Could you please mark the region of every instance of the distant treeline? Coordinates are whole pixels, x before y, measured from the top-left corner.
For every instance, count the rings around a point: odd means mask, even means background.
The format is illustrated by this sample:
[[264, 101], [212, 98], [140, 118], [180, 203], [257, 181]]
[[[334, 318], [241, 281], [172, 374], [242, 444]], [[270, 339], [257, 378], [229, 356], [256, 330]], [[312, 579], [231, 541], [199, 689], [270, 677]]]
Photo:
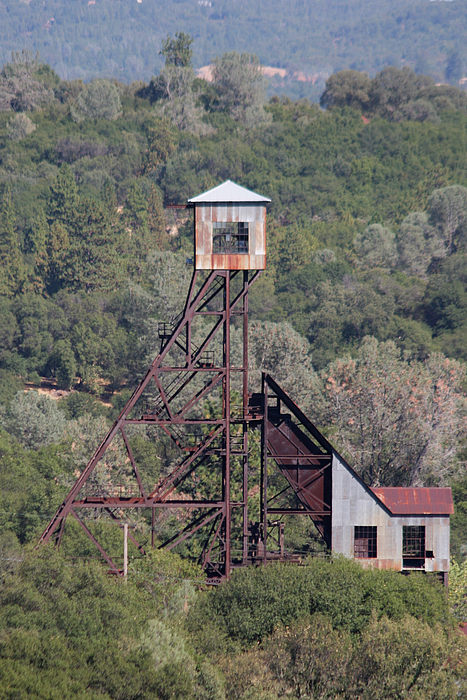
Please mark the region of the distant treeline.
[[[7, 61], [12, 50], [26, 48], [36, 52], [64, 78], [90, 80], [97, 77], [110, 77], [127, 82], [148, 79], [164, 65], [159, 50], [162, 39], [178, 30], [189, 32], [195, 39], [194, 64], [198, 67], [208, 64], [226, 51], [255, 52], [263, 65], [271, 65], [302, 73], [302, 81], [273, 79], [273, 89], [283, 91], [295, 98], [306, 96], [317, 100], [327, 77], [338, 70], [354, 69], [374, 74], [387, 65], [409, 66], [419, 73], [429, 74], [437, 80], [455, 83], [467, 72], [466, 44], [461, 31], [467, 24], [467, 10], [464, 2], [430, 2], [426, 0], [351, 0], [334, 0], [314, 2], [266, 0], [171, 0], [97, 0], [93, 2], [70, 0], [32, 0], [28, 2], [0, 2], [0, 25], [2, 29], [1, 62]], [[303, 76], [308, 76], [310, 82], [303, 82]]]

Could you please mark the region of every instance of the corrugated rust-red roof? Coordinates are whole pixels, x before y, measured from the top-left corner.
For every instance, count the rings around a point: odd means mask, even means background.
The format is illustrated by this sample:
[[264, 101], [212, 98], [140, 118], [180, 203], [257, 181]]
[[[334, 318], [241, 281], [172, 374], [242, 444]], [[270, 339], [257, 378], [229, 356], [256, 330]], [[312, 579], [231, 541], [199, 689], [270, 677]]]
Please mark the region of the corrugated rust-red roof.
[[371, 489], [374, 493], [393, 514], [408, 515], [444, 515], [453, 514], [454, 510], [451, 488], [405, 487], [376, 487]]

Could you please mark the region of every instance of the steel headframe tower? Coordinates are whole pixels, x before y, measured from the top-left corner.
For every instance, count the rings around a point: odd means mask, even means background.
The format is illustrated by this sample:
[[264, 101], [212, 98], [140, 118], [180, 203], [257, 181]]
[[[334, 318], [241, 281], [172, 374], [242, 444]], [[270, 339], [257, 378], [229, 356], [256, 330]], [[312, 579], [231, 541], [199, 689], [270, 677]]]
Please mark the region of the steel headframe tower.
[[[183, 312], [169, 323], [159, 323], [160, 352], [41, 536], [41, 543], [53, 538], [58, 545], [63, 537], [67, 519], [71, 516], [99, 550], [113, 572], [120, 573], [117, 563], [92, 531], [92, 513], [105, 514], [123, 526], [130, 511], [140, 510], [140, 516], [151, 520], [151, 544], [155, 545], [154, 534], [164, 530], [158, 524], [165, 512], [180, 511], [178, 532], [158, 545], [173, 548], [196, 533], [205, 534], [204, 545], [199, 547], [199, 557], [212, 583], [229, 576], [233, 563], [248, 564], [248, 428], [251, 421], [259, 422], [257, 413], [250, 413], [248, 387], [248, 292], [266, 262], [265, 230], [267, 198], [228, 181], [188, 201], [194, 209], [195, 267]], [[151, 466], [140, 460], [135, 439], [138, 429], [161, 435], [170, 458], [155, 483], [151, 481]], [[200, 497], [199, 472], [208, 475], [209, 486]], [[130, 530], [130, 541], [143, 553], [144, 547]], [[116, 489], [112, 474], [124, 479], [125, 485]], [[236, 470], [236, 482], [232, 484], [232, 464]]]

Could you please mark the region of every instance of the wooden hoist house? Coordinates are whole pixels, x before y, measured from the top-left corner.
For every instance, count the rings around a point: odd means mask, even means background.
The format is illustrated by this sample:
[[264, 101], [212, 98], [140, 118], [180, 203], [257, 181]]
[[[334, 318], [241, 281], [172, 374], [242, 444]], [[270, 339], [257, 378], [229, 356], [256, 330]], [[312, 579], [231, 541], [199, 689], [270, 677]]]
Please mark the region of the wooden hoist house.
[[[229, 577], [234, 567], [265, 563], [272, 560], [300, 561], [304, 553], [295, 551], [286, 533], [289, 518], [305, 518], [311, 530], [310, 540], [320, 538], [326, 549], [360, 561], [364, 566], [405, 571], [436, 572], [445, 579], [449, 566], [449, 516], [454, 512], [450, 488], [372, 488], [365, 483], [272, 377], [263, 373], [261, 385], [250, 391], [248, 352], [248, 304], [250, 288], [266, 266], [266, 211], [269, 199], [228, 181], [187, 201], [194, 214], [194, 268], [184, 307], [177, 317], [159, 322], [160, 349], [135, 391], [42, 534], [41, 542], [52, 538], [59, 545], [70, 522], [94, 543], [114, 573], [122, 573], [121, 554], [107, 550], [100, 540], [96, 525], [105, 519], [127, 531], [131, 556], [144, 555], [149, 547], [164, 547], [197, 557], [212, 584]], [[157, 447], [160, 458], [150, 461], [139, 447], [138, 434], [142, 431]]]

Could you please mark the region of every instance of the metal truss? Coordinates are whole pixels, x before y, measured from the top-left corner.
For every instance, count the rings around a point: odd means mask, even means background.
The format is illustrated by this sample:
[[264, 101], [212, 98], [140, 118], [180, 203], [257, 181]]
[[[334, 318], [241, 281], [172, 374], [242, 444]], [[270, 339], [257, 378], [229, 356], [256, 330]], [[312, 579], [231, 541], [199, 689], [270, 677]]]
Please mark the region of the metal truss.
[[[91, 514], [104, 515], [123, 526], [131, 513], [142, 514], [151, 525], [151, 547], [156, 545], [155, 534], [162, 514], [183, 512], [174, 535], [158, 539], [157, 546], [172, 549], [194, 536], [200, 541], [198, 556], [212, 584], [229, 577], [233, 567], [285, 557], [283, 516], [300, 513], [310, 516], [326, 542], [330, 546], [330, 469], [332, 448], [287, 395], [268, 375], [263, 375], [262, 393], [250, 397], [248, 391], [248, 293], [260, 271], [194, 271], [183, 312], [173, 321], [159, 324], [160, 351], [137, 388], [61, 504], [40, 538], [44, 543], [52, 539], [60, 545], [69, 516], [78, 522], [80, 529], [95, 545], [114, 573], [122, 573], [119, 567], [92, 529]], [[138, 430], [157, 432], [169, 446], [170, 458], [155, 483], [148, 480], [147, 469], [135, 446], [135, 435]], [[248, 523], [249, 430], [259, 428], [261, 432], [261, 522]], [[284, 487], [272, 495], [268, 489], [268, 464], [272, 460], [284, 478]], [[123, 469], [126, 484], [118, 491], [112, 481], [113, 473]], [[281, 497], [289, 489], [295, 496], [295, 507], [281, 505]], [[140, 553], [146, 553], [146, 543], [139, 543], [131, 530], [128, 537]], [[203, 472], [209, 483], [204, 490], [196, 487], [197, 474]], [[119, 465], [115, 463], [115, 452], [121, 452]], [[232, 485], [233, 464], [236, 483]]]
[[[231, 525], [233, 508], [241, 508], [243, 528], [242, 561], [247, 555], [248, 525], [247, 499], [248, 437], [248, 291], [260, 272], [246, 271], [194, 271], [184, 310], [173, 322], [158, 325], [161, 349], [142, 380], [42, 534], [40, 542], [46, 542], [52, 538], [60, 544], [68, 515], [76, 519], [107, 561], [112, 571], [119, 572], [118, 567], [88, 527], [84, 513], [90, 509], [96, 509], [121, 522], [127, 509], [150, 509], [153, 525], [158, 511], [179, 508], [195, 514], [192, 521], [183, 527], [181, 532], [163, 544], [171, 549], [202, 528], [211, 526], [212, 535], [201, 553], [201, 559], [214, 578], [228, 576], [231, 569]], [[158, 429], [168, 437], [181, 455], [175, 465], [150, 488], [145, 484], [129, 433], [138, 426]], [[115, 494], [106, 489], [92, 493], [92, 476], [117, 438], [124, 447], [126, 461], [130, 466], [135, 487], [131, 493]], [[218, 496], [211, 499], [189, 497], [178, 489], [200, 465], [213, 460], [220, 464]], [[233, 455], [242, 461], [243, 477], [241, 501], [233, 502], [231, 498], [231, 460]], [[240, 356], [233, 359], [231, 353], [231, 333], [233, 325], [240, 338]], [[203, 404], [208, 398], [216, 410], [209, 416], [203, 415]], [[144, 549], [132, 535], [133, 542], [140, 550]], [[216, 546], [216, 560], [211, 556]]]

